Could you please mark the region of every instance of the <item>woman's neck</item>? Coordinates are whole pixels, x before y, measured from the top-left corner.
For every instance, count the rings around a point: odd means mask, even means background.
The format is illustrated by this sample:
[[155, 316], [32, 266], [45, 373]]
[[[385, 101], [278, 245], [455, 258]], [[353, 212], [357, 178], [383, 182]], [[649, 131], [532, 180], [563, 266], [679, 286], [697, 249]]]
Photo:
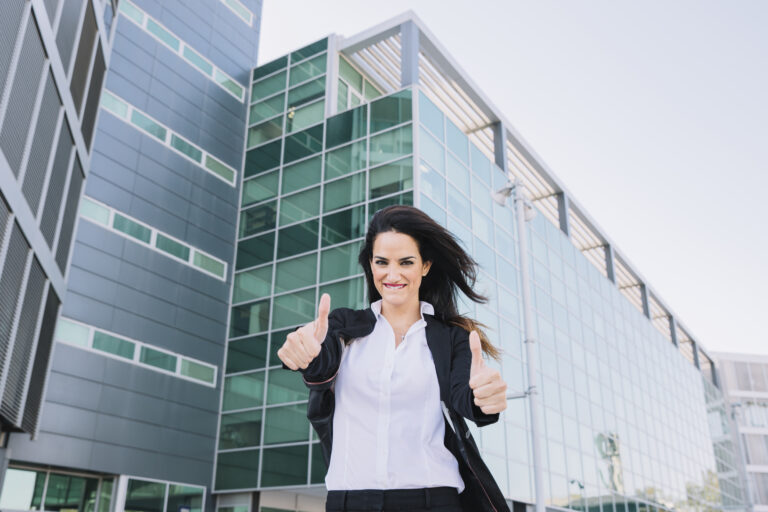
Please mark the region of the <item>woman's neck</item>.
[[420, 302], [404, 304], [399, 306], [393, 306], [382, 301], [381, 313], [394, 328], [406, 328], [410, 326], [421, 318], [420, 307]]

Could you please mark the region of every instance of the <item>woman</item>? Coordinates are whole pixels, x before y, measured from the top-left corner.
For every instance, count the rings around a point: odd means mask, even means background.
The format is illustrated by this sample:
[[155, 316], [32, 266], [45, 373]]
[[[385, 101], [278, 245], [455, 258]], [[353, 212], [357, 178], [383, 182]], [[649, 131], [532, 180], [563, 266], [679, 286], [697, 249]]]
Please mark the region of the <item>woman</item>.
[[488, 340], [475, 321], [457, 314], [456, 294], [459, 290], [476, 303], [487, 300], [472, 290], [476, 275], [476, 264], [449, 232], [416, 207], [393, 206], [377, 211], [371, 222], [358, 260], [365, 273], [371, 306], [364, 310], [337, 309], [330, 313], [330, 296], [322, 295], [316, 320], [289, 334], [278, 355], [287, 368], [301, 371], [310, 390], [308, 416], [319, 436], [328, 467], [326, 511], [357, 510], [508, 511], [504, 498], [484, 464], [461, 416], [481, 426], [497, 421], [500, 412], [506, 408], [506, 386], [498, 371], [485, 366], [482, 352], [498, 358], [498, 351]]

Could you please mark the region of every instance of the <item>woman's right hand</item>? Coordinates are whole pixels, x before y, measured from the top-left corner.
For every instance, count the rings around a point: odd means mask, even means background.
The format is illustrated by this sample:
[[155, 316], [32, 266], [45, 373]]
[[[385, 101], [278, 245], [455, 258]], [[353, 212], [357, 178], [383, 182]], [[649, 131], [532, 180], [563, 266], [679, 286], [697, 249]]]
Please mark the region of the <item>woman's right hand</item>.
[[328, 328], [328, 316], [330, 309], [330, 296], [326, 293], [321, 296], [316, 319], [293, 332], [288, 335], [285, 342], [277, 352], [279, 358], [290, 370], [306, 369], [311, 362], [320, 353], [321, 345], [325, 339]]

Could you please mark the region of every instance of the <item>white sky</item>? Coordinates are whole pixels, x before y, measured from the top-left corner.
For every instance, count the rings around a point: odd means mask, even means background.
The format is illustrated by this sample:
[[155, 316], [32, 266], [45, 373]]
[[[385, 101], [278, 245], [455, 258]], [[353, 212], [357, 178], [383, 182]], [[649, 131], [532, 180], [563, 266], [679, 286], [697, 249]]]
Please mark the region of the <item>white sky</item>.
[[264, 0], [259, 63], [263, 63], [333, 32], [348, 37], [412, 8], [453, 57], [528, 142], [652, 288], [707, 351], [768, 353], [768, 337], [760, 325], [768, 311], [768, 227], [768, 8], [768, 0], [645, 0], [639, 3], [627, 0], [477, 0], [471, 1], [403, 0]]

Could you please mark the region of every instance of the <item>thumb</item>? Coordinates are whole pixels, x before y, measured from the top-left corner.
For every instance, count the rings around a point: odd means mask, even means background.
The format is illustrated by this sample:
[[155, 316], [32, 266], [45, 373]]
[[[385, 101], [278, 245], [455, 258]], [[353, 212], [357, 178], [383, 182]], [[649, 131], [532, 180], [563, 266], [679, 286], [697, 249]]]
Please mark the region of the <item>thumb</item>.
[[330, 298], [329, 294], [325, 293], [321, 296], [318, 308], [317, 317], [315, 321], [315, 339], [321, 343], [324, 341], [328, 327], [328, 316], [330, 309]]
[[483, 368], [485, 364], [483, 359], [481, 342], [478, 334], [474, 329], [470, 334], [469, 339], [470, 349], [472, 354], [471, 367], [470, 374], [474, 373], [477, 370]]

